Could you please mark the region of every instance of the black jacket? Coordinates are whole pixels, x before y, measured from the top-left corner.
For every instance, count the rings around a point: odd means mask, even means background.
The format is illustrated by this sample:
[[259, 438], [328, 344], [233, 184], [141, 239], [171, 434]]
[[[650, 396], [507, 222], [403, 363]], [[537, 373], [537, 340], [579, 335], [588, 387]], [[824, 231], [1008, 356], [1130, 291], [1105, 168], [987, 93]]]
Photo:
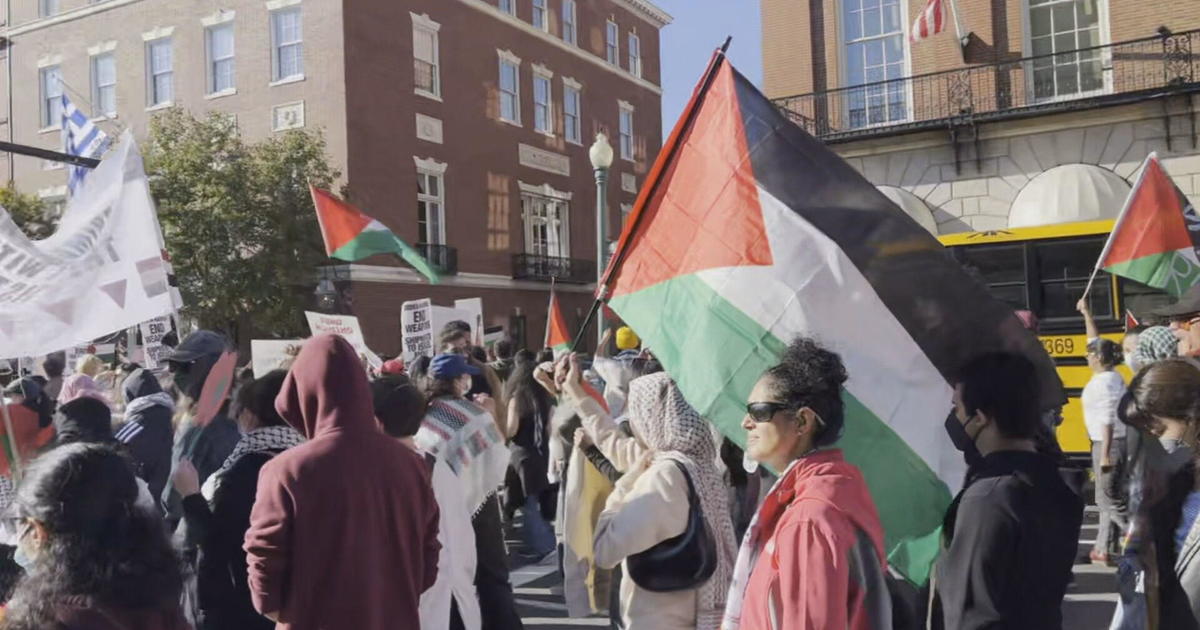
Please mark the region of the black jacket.
[[125, 422], [115, 437], [126, 445], [133, 459], [139, 476], [146, 481], [152, 497], [161, 497], [170, 475], [173, 438], [173, 406], [168, 395], [163, 392], [155, 376], [147, 370], [140, 369], [133, 372], [123, 383], [124, 396], [127, 404]]
[[1052, 630], [1062, 627], [1061, 607], [1077, 551], [1084, 502], [1060, 477], [1055, 461], [1048, 456], [1030, 452], [1006, 451], [989, 454], [969, 473], [967, 483], [949, 508], [942, 530], [948, 546], [936, 568], [934, 627], [957, 630], [992, 629], [1025, 629]]
[[198, 543], [197, 578], [197, 597], [201, 615], [197, 630], [239, 629], [252, 630], [273, 628], [275, 624], [258, 614], [253, 606], [247, 581], [248, 569], [243, 544], [256, 494], [258, 476], [261, 469], [275, 453], [249, 453], [242, 456], [225, 472], [210, 504], [199, 494], [183, 498], [183, 512], [188, 531]]

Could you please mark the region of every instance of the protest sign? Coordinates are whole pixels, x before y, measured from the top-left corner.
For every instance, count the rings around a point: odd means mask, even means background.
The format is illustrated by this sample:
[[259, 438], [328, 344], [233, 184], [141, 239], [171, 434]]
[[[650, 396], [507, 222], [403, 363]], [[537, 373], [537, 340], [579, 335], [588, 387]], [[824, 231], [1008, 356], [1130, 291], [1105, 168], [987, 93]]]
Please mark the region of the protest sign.
[[432, 328], [435, 344], [435, 352], [438, 350], [437, 345], [437, 339], [446, 324], [452, 321], [463, 321], [473, 325], [474, 315], [472, 312], [454, 308], [434, 305], [431, 307], [432, 313]]
[[251, 340], [251, 355], [252, 367], [255, 378], [260, 378], [275, 369], [283, 369], [285, 365], [289, 365], [298, 353], [305, 340], [301, 339], [273, 340]]
[[217, 414], [232, 388], [237, 357], [236, 352], [226, 351], [213, 366], [205, 380], [196, 408], [193, 418], [194, 422], [201, 426], [207, 425]]
[[166, 357], [170, 355], [171, 349], [163, 344], [162, 339], [171, 331], [171, 316], [163, 316], [140, 324], [143, 346], [143, 366], [152, 370], [161, 366]]
[[90, 175], [81, 192], [71, 198], [54, 234], [36, 242], [28, 238], [6, 212], [0, 211], [0, 346], [7, 357], [39, 356], [102, 337], [178, 309], [180, 296], [172, 283], [156, 212], [136, 145], [127, 130], [116, 147]]
[[427, 298], [403, 303], [401, 320], [403, 347], [403, 358], [407, 364], [420, 356], [434, 356], [434, 336], [431, 300]]
[[459, 310], [470, 314], [470, 318], [465, 320], [472, 328], [472, 345], [479, 346], [484, 345], [483, 306], [481, 298], [470, 298], [466, 299], [460, 299], [455, 301], [455, 308]]
[[378, 370], [382, 365], [382, 360], [366, 346], [358, 320], [355, 316], [347, 315], [334, 315], [305, 311], [312, 335], [327, 334], [334, 334], [339, 335], [346, 339], [360, 356], [365, 358], [371, 366]]

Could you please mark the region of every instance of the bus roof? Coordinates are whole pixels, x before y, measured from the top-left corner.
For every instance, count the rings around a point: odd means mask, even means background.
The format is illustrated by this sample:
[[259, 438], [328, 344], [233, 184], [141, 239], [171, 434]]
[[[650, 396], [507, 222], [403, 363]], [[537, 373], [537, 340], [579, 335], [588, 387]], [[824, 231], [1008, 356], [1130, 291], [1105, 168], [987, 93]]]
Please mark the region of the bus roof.
[[1051, 239], [1075, 236], [1086, 236], [1110, 233], [1116, 220], [1108, 219], [1104, 220], [1069, 223], [991, 231], [955, 233], [939, 236], [938, 240], [947, 247], [982, 243], [996, 243]]

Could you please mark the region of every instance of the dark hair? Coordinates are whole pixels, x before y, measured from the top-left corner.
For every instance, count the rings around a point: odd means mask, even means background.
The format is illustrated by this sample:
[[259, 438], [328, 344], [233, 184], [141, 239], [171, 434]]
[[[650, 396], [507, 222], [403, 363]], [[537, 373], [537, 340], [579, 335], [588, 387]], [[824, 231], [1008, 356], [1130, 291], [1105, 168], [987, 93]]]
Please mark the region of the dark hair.
[[407, 371], [414, 384], [418, 384], [428, 376], [428, 371], [432, 358], [426, 355], [420, 355], [407, 366]]
[[237, 408], [248, 410], [256, 417], [262, 427], [285, 426], [286, 422], [275, 409], [275, 400], [281, 390], [287, 374], [286, 370], [273, 370], [260, 378], [254, 380], [240, 387], [237, 393], [236, 400]]
[[495, 343], [494, 347], [496, 356], [500, 359], [508, 359], [513, 357], [513, 344], [509, 339], [505, 338], [506, 339], [501, 339]]
[[114, 443], [111, 421], [111, 411], [107, 404], [89, 396], [83, 396], [60, 406], [54, 420], [57, 445], [77, 442], [100, 443]]
[[1146, 366], [1134, 377], [1118, 407], [1118, 418], [1127, 424], [1143, 430], [1151, 430], [1156, 423], [1155, 417], [1167, 418], [1186, 422], [1192, 426], [1190, 445], [1195, 449], [1200, 450], [1196, 435], [1200, 433], [1200, 367], [1186, 358], [1167, 358]]
[[550, 410], [554, 403], [554, 399], [550, 394], [535, 378], [535, 371], [538, 364], [531, 361], [518, 361], [506, 384], [505, 391], [505, 398], [516, 402], [516, 411], [519, 417], [524, 417], [540, 412], [547, 423], [549, 420]]
[[969, 416], [981, 410], [995, 421], [1001, 434], [1010, 438], [1032, 438], [1036, 435], [1040, 421], [1040, 391], [1035, 366], [1027, 357], [1011, 353], [995, 352], [978, 356], [967, 363], [959, 372], [957, 383], [962, 388], [961, 400]]
[[471, 356], [481, 363], [487, 362], [487, 354], [486, 350], [482, 347], [478, 346], [474, 346], [470, 348]]
[[472, 330], [470, 324], [462, 320], [453, 320], [443, 325], [442, 334], [452, 331], [456, 331], [465, 334], [470, 334]]
[[432, 377], [426, 376], [424, 380], [424, 385], [421, 389], [427, 400], [427, 403], [431, 403], [434, 399], [442, 397], [460, 398], [456, 385], [459, 378], [447, 379], [437, 379]]
[[1111, 369], [1121, 362], [1122, 358], [1121, 346], [1108, 339], [1101, 338], [1090, 341], [1087, 345], [1087, 352], [1096, 356], [1101, 366], [1106, 369]]
[[537, 356], [534, 352], [526, 349], [522, 349], [515, 354], [514, 363], [519, 363], [523, 362], [532, 363], [538, 365]]
[[547, 348], [542, 350], [538, 352], [537, 357], [537, 363], [553, 362], [555, 359], [554, 355], [553, 350]]
[[65, 358], [57, 354], [47, 356], [42, 365], [43, 370], [48, 378], [57, 378], [62, 377], [65, 370]]
[[380, 422], [385, 432], [390, 436], [400, 438], [414, 436], [421, 425], [427, 405], [425, 397], [418, 388], [409, 382], [407, 378], [389, 375], [375, 380], [371, 384], [374, 413]]
[[4, 628], [30, 630], [57, 626], [56, 609], [68, 597], [85, 597], [101, 607], [143, 609], [177, 609], [182, 589], [181, 565], [157, 516], [135, 506], [139, 491], [129, 462], [111, 447], [97, 444], [78, 443], [57, 447], [32, 462], [19, 488], [14, 505], [17, 515], [35, 520], [43, 525], [49, 534], [29, 574], [18, 585], [5, 615]]
[[452, 322], [446, 325], [439, 336], [439, 343], [441, 348], [453, 342], [463, 339], [470, 339], [470, 329], [464, 330], [452, 326], [456, 322]]
[[55, 404], [46, 394], [41, 384], [28, 375], [10, 382], [3, 391], [10, 395], [18, 394], [24, 397], [23, 406], [37, 413], [38, 417], [38, 426], [43, 428], [48, 427], [52, 423]]
[[839, 440], [844, 424], [844, 403], [842, 397], [842, 388], [848, 377], [840, 356], [824, 348], [811, 338], [798, 337], [789, 344], [778, 364], [765, 371], [772, 378], [774, 394], [792, 409], [807, 407], [813, 410], [821, 420], [820, 427], [814, 437], [814, 446], [828, 446]]

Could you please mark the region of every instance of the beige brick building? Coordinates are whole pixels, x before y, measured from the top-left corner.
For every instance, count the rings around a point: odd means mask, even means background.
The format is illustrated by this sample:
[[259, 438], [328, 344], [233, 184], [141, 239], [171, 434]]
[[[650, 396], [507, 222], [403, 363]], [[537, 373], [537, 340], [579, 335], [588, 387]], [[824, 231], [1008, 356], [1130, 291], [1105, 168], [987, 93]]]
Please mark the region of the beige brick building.
[[[532, 346], [540, 345], [550, 280], [557, 279], [571, 317], [582, 317], [589, 303], [596, 262], [595, 186], [587, 151], [596, 132], [606, 132], [617, 154], [609, 178], [608, 234], [614, 235], [661, 143], [659, 31], [671, 18], [649, 0], [231, 0], [219, 3], [160, 0], [0, 0], [8, 21], [0, 30], [6, 44], [0, 70], [0, 139], [52, 149], [62, 148], [57, 101], [63, 92], [111, 135], [129, 127], [141, 138], [157, 109], [180, 105], [198, 114], [215, 110], [231, 115], [246, 138], [253, 139], [295, 128], [320, 130], [355, 202], [410, 243], [420, 244], [447, 273], [442, 286], [430, 287], [391, 257], [379, 257], [326, 270], [339, 287], [342, 307], [360, 316], [371, 348], [388, 355], [399, 351], [399, 304], [426, 296], [447, 307], [457, 298], [482, 297], [488, 326], [503, 326]], [[0, 153], [0, 176], [54, 202], [66, 194], [66, 172], [56, 164]]]

